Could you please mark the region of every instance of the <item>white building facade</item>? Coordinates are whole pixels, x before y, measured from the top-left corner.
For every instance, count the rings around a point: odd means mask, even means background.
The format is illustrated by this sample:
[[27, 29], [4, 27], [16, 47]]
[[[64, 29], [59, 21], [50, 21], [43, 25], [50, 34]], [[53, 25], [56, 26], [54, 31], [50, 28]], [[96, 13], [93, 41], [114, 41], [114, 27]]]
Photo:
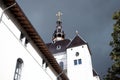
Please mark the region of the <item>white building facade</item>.
[[62, 29], [62, 24], [60, 16], [63, 15], [59, 12], [58, 11], [57, 17], [58, 17], [56, 29], [54, 33], [52, 38], [53, 42], [51, 43], [45, 44], [32, 25], [26, 17], [19, 6], [15, 1], [16, 0], [0, 0], [0, 50], [0, 65], [1, 63], [0, 72], [0, 76], [1, 74], [0, 80], [100, 80], [98, 75], [95, 71], [92, 66], [91, 55], [88, 45], [79, 35], [80, 34], [76, 34], [75, 38], [73, 40], [65, 39], [65, 34], [63, 30]]
[[[74, 47], [67, 49], [67, 69], [68, 77], [72, 79], [70, 80], [75, 80], [73, 79], [77, 80], [81, 79], [88, 80], [93, 80], [93, 73], [91, 60], [91, 56], [88, 50], [88, 49], [87, 45], [80, 45], [82, 46]], [[73, 75], [74, 74], [76, 75]]]
[[88, 46], [87, 42], [81, 38], [77, 31], [76, 30], [76, 35], [74, 39], [73, 40], [65, 39], [65, 34], [63, 30], [62, 29], [62, 25], [61, 18], [60, 18], [62, 14], [63, 13], [59, 12], [58, 13], [57, 15], [58, 19], [56, 23], [57, 24], [56, 29], [53, 34], [52, 41], [53, 41], [52, 43], [48, 43], [46, 44], [48, 48], [53, 54], [59, 64], [70, 80], [100, 80], [100, 79], [96, 71], [93, 69], [92, 64], [91, 57], [91, 53]]
[[13, 0], [0, 0], [0, 65], [1, 63], [0, 70], [0, 80], [55, 80], [59, 77], [62, 79], [67, 80], [68, 80], [67, 76], [64, 74], [62, 74], [62, 76], [58, 76], [62, 71], [61, 69], [52, 55], [46, 47], [46, 46], [40, 37], [30, 23], [22, 11], [17, 3]]

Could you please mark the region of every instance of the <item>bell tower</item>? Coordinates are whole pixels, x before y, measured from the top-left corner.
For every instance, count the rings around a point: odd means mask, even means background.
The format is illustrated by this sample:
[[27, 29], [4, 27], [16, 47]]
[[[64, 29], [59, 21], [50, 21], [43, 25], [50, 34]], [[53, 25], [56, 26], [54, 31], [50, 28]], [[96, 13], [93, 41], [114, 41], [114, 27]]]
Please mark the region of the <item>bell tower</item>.
[[58, 41], [63, 40], [65, 39], [65, 35], [63, 30], [62, 29], [62, 24], [61, 19], [62, 13], [59, 11], [56, 15], [58, 18], [56, 22], [57, 26], [56, 25], [56, 29], [53, 34], [52, 41], [54, 42]]
[[68, 76], [70, 80], [100, 80], [99, 77], [94, 70], [92, 66], [91, 56], [91, 52], [89, 48], [88, 44], [79, 34], [77, 30], [76, 32], [76, 36], [72, 39], [74, 40], [67, 39], [65, 38], [65, 34], [63, 30], [62, 29], [62, 23], [61, 18], [62, 14], [63, 13], [59, 12], [56, 14], [57, 18], [56, 25], [57, 23], [57, 25], [52, 37], [52, 41], [53, 41], [52, 43], [48, 43], [46, 44], [48, 48], [51, 52], [58, 63], [63, 71], [60, 73], [60, 77], [61, 76], [63, 72]]

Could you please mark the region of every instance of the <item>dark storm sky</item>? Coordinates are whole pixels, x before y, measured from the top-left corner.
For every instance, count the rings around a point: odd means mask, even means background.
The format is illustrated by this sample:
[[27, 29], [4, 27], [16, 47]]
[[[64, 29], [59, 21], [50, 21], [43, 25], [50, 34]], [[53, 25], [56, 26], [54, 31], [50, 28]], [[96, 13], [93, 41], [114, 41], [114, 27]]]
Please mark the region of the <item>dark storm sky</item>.
[[102, 76], [106, 73], [107, 69], [111, 64], [109, 54], [111, 50], [111, 48], [109, 45], [110, 40], [112, 39], [111, 37], [112, 27], [114, 23], [113, 19], [112, 21], [112, 16], [115, 11], [120, 9], [120, 0], [17, 0], [17, 1], [30, 21], [38, 32], [42, 38], [45, 42], [46, 43], [51, 42], [52, 35], [56, 27], [56, 20], [57, 20], [56, 16], [55, 16], [58, 11], [61, 11], [63, 14], [62, 18], [63, 26], [63, 30], [65, 31], [66, 37], [66, 38], [73, 39], [75, 36], [75, 31], [78, 30], [81, 37], [83, 37], [88, 43], [92, 53], [92, 60], [93, 66], [100, 75]]

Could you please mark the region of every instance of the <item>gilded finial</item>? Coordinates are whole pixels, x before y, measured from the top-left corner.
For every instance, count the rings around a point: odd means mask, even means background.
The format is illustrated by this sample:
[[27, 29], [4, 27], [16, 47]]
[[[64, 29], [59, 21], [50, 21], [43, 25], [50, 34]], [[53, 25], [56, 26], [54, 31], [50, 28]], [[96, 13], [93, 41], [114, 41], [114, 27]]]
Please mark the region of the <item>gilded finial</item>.
[[55, 15], [58, 17], [58, 21], [62, 21], [61, 20], [62, 13], [60, 11]]

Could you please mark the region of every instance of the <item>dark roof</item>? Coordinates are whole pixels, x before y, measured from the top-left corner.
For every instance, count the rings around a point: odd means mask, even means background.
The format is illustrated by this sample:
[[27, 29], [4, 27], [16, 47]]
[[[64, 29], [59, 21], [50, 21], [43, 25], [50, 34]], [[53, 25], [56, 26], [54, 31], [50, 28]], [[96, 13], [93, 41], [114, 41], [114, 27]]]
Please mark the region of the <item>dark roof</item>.
[[[68, 39], [62, 40], [61, 41], [57, 41], [54, 43], [48, 43], [46, 44], [49, 50], [54, 54], [61, 52], [65, 52], [67, 48], [75, 47], [78, 46], [82, 45], [87, 44], [79, 35], [76, 35], [74, 39], [72, 41]], [[60, 49], [56, 49], [59, 47], [60, 47]]]
[[[30, 41], [34, 46], [33, 47], [35, 46], [37, 48], [41, 53], [38, 54], [42, 55], [40, 54], [42, 53], [43, 58], [48, 61], [48, 62], [54, 69], [57, 73], [58, 74], [59, 74], [63, 71], [62, 70], [56, 60], [53, 56], [51, 52], [50, 52], [45, 44], [39, 35], [36, 31], [33, 26], [27, 18], [19, 6], [15, 1], [16, 0], [0, 0], [0, 5], [3, 4], [5, 5], [3, 7], [3, 5], [0, 7], [4, 8], [8, 7], [13, 4], [16, 3], [16, 5], [15, 5], [6, 11], [10, 13], [7, 13], [7, 14], [12, 16], [12, 19], [20, 25], [21, 26], [17, 26], [20, 30]], [[65, 74], [64, 72], [61, 76], [62, 80], [68, 80], [68, 78]]]
[[101, 78], [97, 72], [93, 69], [93, 76], [99, 76], [99, 79], [101, 80]]
[[97, 72], [93, 69], [93, 76], [98, 76]]
[[79, 35], [76, 35], [75, 37], [71, 42], [68, 47], [69, 48], [78, 46], [82, 45], [87, 44]]
[[59, 52], [63, 52], [67, 50], [66, 49], [68, 45], [70, 42], [70, 40], [69, 39], [65, 39], [65, 40], [58, 41], [54, 43], [48, 43], [46, 44], [49, 50], [54, 54]]

